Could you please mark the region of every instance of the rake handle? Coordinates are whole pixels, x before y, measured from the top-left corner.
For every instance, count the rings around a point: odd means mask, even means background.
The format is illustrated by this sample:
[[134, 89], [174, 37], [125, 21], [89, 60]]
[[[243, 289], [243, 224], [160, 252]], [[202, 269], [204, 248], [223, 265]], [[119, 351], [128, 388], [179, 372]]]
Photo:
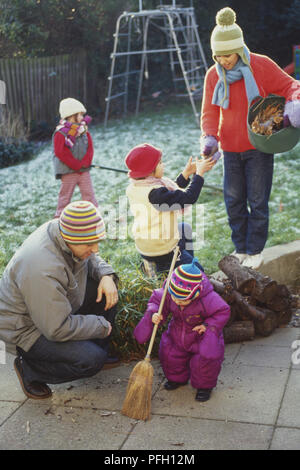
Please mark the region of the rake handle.
[[[96, 165], [92, 164], [89, 168], [94, 168], [98, 169], [107, 170], [113, 171], [121, 173], [126, 174], [129, 172], [126, 170], [116, 168], [106, 167], [108, 166]], [[217, 191], [223, 192], [223, 189], [219, 187], [210, 185], [209, 184], [205, 184], [205, 187], [208, 188], [213, 189]]]
[[[177, 245], [174, 251], [174, 252], [170, 268], [166, 282], [164, 289], [162, 298], [160, 302], [159, 310], [158, 311], [158, 315], [161, 315], [165, 300], [169, 284], [174, 267], [175, 263], [177, 259], [179, 250], [179, 246]], [[153, 330], [145, 359], [146, 360], [150, 360], [150, 357], [152, 350], [156, 334], [158, 328], [158, 324], [155, 324]]]
[[90, 164], [90, 168], [94, 168], [99, 169], [109, 170], [117, 172], [126, 174], [128, 173], [127, 170], [120, 169], [116, 168], [113, 168], [101, 165], [96, 165], [92, 164], [91, 166]]

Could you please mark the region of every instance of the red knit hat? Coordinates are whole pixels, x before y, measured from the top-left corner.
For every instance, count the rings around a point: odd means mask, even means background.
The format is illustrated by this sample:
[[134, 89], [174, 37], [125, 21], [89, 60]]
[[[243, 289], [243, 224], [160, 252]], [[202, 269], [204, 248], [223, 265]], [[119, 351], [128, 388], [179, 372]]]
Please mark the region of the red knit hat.
[[162, 151], [149, 144], [145, 143], [137, 146], [132, 149], [127, 155], [125, 159], [125, 162], [130, 171], [129, 172], [129, 176], [132, 178], [142, 178], [146, 177], [152, 173], [155, 169], [161, 159]]

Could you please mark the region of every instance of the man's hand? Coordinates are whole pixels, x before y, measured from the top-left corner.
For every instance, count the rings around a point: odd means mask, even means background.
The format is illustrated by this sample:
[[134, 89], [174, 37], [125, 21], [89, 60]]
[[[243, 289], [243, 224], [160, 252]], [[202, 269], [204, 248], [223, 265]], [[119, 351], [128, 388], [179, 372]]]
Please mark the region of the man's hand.
[[103, 276], [99, 284], [98, 289], [98, 293], [97, 297], [96, 302], [100, 302], [102, 300], [103, 294], [105, 295], [106, 299], [106, 303], [105, 310], [107, 310], [111, 308], [118, 303], [118, 293], [117, 288], [111, 276]]

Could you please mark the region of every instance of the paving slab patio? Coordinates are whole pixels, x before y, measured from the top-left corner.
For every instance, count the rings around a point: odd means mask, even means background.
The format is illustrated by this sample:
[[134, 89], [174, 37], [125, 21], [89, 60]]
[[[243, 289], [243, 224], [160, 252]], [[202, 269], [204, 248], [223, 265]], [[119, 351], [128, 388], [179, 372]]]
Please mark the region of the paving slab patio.
[[152, 419], [146, 422], [131, 419], [120, 414], [126, 391], [127, 382], [135, 363], [123, 364], [117, 368], [102, 371], [94, 377], [66, 384], [52, 386], [53, 398], [41, 401], [28, 399], [24, 396], [13, 368], [14, 357], [7, 354], [7, 364], [0, 364], [0, 449], [88, 449], [121, 451], [124, 455], [131, 450], [145, 450], [200, 451], [206, 449], [300, 449], [300, 413], [299, 409], [300, 381], [300, 364], [292, 364], [293, 342], [300, 340], [300, 328], [278, 328], [269, 338], [260, 337], [248, 342], [226, 345], [225, 359], [217, 386], [208, 402], [200, 403], [195, 401], [195, 391], [189, 384], [169, 393], [163, 388], [164, 378], [158, 359], [150, 361], [154, 367], [154, 381], [152, 389]]
[[[173, 416], [154, 416], [150, 423], [139, 423], [124, 445], [123, 450], [129, 450], [141, 448], [153, 450], [168, 450], [172, 449], [191, 450], [228, 450], [232, 449], [241, 450], [267, 450], [272, 436], [272, 427], [245, 423], [236, 423], [217, 420], [211, 420], [190, 418]], [[243, 439], [239, 438], [243, 435]]]

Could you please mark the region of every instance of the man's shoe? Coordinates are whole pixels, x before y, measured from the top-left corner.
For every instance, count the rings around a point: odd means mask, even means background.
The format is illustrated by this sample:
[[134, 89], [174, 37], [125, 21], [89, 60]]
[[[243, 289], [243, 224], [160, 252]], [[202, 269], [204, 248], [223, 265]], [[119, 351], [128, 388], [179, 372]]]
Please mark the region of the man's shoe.
[[197, 389], [197, 394], [196, 392], [195, 400], [196, 400], [200, 402], [204, 402], [209, 400], [210, 398], [211, 393], [212, 389]]
[[187, 382], [181, 383], [169, 381], [168, 381], [164, 384], [164, 388], [169, 391], [174, 390], [180, 387], [181, 386], [183, 386], [187, 384]]
[[35, 399], [44, 399], [48, 398], [52, 396], [52, 392], [50, 388], [46, 384], [34, 381], [29, 383], [25, 378], [23, 372], [22, 361], [22, 357], [17, 357], [14, 362], [14, 367], [24, 393], [28, 398]]
[[248, 267], [253, 269], [256, 270], [262, 265], [264, 261], [263, 258], [262, 253], [258, 253], [260, 254], [252, 255], [248, 255], [246, 259], [243, 261], [242, 266]]
[[119, 357], [111, 356], [107, 356], [106, 361], [105, 359], [104, 367], [103, 365], [102, 370], [110, 369], [116, 367], [118, 367], [120, 364], [120, 359]]

